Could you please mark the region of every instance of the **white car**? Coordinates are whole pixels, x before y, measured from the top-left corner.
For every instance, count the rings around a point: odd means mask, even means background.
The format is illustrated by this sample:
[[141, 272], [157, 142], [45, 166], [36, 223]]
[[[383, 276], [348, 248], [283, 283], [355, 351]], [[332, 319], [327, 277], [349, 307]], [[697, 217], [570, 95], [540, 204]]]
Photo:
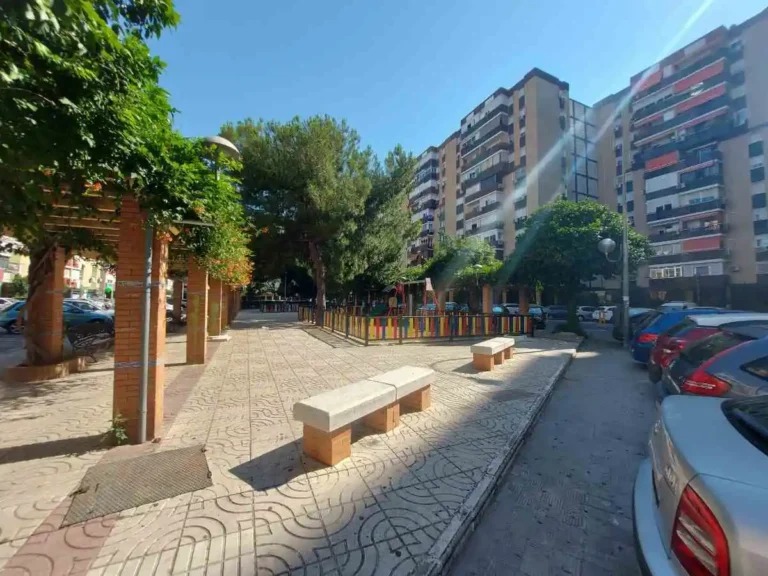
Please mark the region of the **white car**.
[[601, 319], [601, 313], [603, 321], [611, 321], [612, 319], [615, 308], [615, 306], [600, 306], [593, 312], [592, 316], [593, 320], [598, 321]]
[[587, 319], [592, 319], [596, 308], [592, 306], [578, 306], [576, 312], [579, 321], [583, 321]]

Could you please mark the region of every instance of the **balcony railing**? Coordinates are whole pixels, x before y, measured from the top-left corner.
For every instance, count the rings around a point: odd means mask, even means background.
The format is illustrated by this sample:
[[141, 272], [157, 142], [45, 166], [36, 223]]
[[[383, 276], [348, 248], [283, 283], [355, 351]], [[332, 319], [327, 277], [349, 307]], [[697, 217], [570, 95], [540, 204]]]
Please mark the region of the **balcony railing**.
[[417, 204], [412, 205], [412, 211], [414, 214], [429, 209], [433, 210], [437, 209], [438, 205], [438, 201], [435, 199], [431, 199], [417, 205]]
[[500, 113], [503, 113], [508, 115], [513, 112], [513, 106], [511, 105], [500, 104], [495, 108], [487, 113], [487, 115], [481, 120], [477, 122], [470, 127], [468, 127], [466, 131], [461, 133], [461, 137], [463, 138], [473, 133], [478, 129], [483, 127], [488, 121], [493, 120], [493, 117]]
[[644, 127], [634, 131], [633, 136], [633, 141], [635, 142], [672, 129], [684, 124], [689, 121], [704, 115], [717, 109], [728, 105], [730, 97], [727, 93], [723, 95], [703, 103], [674, 117], [667, 121], [655, 125]]
[[646, 200], [651, 200], [676, 194], [685, 191], [691, 191], [700, 188], [716, 185], [722, 185], [724, 182], [722, 173], [719, 174], [697, 178], [684, 183], [682, 182], [675, 186], [659, 190], [646, 194]]
[[498, 175], [495, 181], [497, 184], [500, 178], [514, 170], [514, 164], [509, 162], [500, 162], [479, 173], [475, 177], [465, 180], [460, 186], [465, 190], [478, 183], [483, 181], [492, 176]]
[[634, 155], [632, 169], [642, 169], [646, 161], [663, 155], [676, 150], [683, 151], [729, 137], [732, 133], [734, 129], [732, 122], [728, 119], [719, 119], [705, 126], [702, 130], [689, 134], [684, 138], [661, 145], [648, 147]]
[[658, 264], [681, 263], [691, 262], [715, 259], [723, 259], [727, 257], [727, 250], [723, 248], [699, 251], [693, 252], [687, 252], [675, 254], [654, 256], [650, 260], [650, 264]]
[[429, 229], [423, 229], [425, 230], [421, 230], [418, 236], [421, 237], [426, 237], [434, 234], [433, 230]]
[[663, 220], [680, 217], [685, 215], [715, 210], [722, 210], [725, 206], [724, 200], [720, 199], [716, 199], [710, 201], [697, 203], [667, 210], [658, 210], [647, 215], [647, 221], [650, 222]]
[[431, 186], [423, 190], [409, 199], [409, 203], [415, 203], [422, 198], [429, 195], [439, 195], [439, 190], [437, 186]]
[[498, 177], [495, 179], [488, 179], [487, 181], [483, 181], [480, 185], [480, 190], [471, 194], [466, 196], [465, 200], [465, 204], [471, 203], [489, 194], [502, 189], [503, 187], [503, 177]]
[[702, 227], [674, 232], [660, 233], [649, 236], [648, 238], [651, 243], [656, 243], [665, 242], [690, 238], [706, 236], [718, 234], [724, 234], [727, 230], [726, 225], [724, 224], [716, 228], [708, 227]]
[[691, 63], [674, 74], [662, 79], [658, 82], [644, 91], [639, 93], [635, 96], [634, 100], [638, 100], [656, 92], [669, 85], [673, 84], [724, 57], [728, 54], [727, 48], [723, 48], [706, 57]]
[[500, 151], [505, 151], [512, 152], [514, 149], [514, 143], [505, 141], [503, 142], [497, 143], [491, 146], [481, 146], [479, 150], [476, 151], [477, 155], [465, 162], [464, 169], [465, 171], [473, 167]]
[[[632, 115], [633, 122], [637, 121], [652, 115], [693, 97], [690, 92], [684, 92], [675, 96], [661, 100], [637, 110]], [[720, 74], [707, 80], [702, 83], [701, 90], [704, 91], [718, 84], [722, 83], [725, 79], [725, 73]]]
[[497, 201], [486, 205], [481, 208], [465, 213], [465, 221], [487, 213], [492, 212], [499, 208], [501, 205], [501, 203]]
[[501, 121], [500, 123], [477, 139], [463, 144], [460, 150], [462, 156], [480, 146], [494, 136], [502, 132], [508, 132], [511, 134], [513, 130], [513, 124], [506, 121]]
[[478, 226], [466, 229], [465, 236], [471, 236], [479, 234], [485, 232], [495, 230], [501, 230], [505, 227], [503, 221], [495, 221], [486, 225]]
[[504, 248], [504, 244], [503, 240], [498, 239], [496, 240], [489, 239], [488, 242], [491, 246], [497, 249], [502, 249]]

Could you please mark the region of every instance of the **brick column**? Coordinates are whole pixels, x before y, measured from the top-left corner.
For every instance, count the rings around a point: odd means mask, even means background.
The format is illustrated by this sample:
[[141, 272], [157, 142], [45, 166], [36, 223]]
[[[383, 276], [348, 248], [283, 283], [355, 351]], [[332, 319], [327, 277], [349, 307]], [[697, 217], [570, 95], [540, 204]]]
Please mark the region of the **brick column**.
[[527, 288], [524, 286], [518, 286], [518, 292], [519, 314], [529, 314], [529, 301]]
[[222, 328], [222, 283], [219, 279], [209, 278], [208, 318], [208, 334], [211, 336], [217, 336], [221, 334]]
[[184, 283], [181, 278], [175, 278], [173, 281], [173, 293], [172, 298], [173, 312], [173, 316], [176, 321], [180, 321], [182, 314], [183, 293]]
[[221, 328], [222, 332], [229, 328], [229, 300], [230, 302], [229, 286], [222, 282], [221, 312]]
[[[143, 219], [136, 201], [130, 197], [122, 200], [115, 297], [115, 367], [113, 401], [113, 415], [121, 415], [130, 443], [138, 442], [139, 402], [139, 391], [141, 379], [141, 312], [143, 296], [144, 262], [144, 236]], [[164, 365], [166, 314], [165, 284], [167, 271], [168, 246], [165, 239], [156, 238], [153, 243], [153, 253], [150, 308], [149, 369], [147, 405], [147, 438], [152, 439], [160, 435], [163, 417], [163, 404], [165, 369]]]
[[207, 333], [206, 326], [207, 322], [208, 280], [207, 272], [198, 265], [193, 258], [188, 259], [187, 314], [187, 335], [186, 358], [187, 364], [205, 364], [207, 349]]
[[492, 296], [493, 292], [491, 284], [484, 284], [482, 287], [482, 309], [483, 313], [488, 314], [492, 313]]
[[[64, 270], [66, 259], [64, 248], [54, 248], [51, 257], [51, 265], [41, 282], [27, 303], [24, 310], [25, 334], [27, 346], [27, 360], [29, 365], [48, 365], [57, 363], [62, 361], [63, 344], [63, 322]], [[30, 269], [34, 269], [39, 263], [39, 259], [32, 258]]]

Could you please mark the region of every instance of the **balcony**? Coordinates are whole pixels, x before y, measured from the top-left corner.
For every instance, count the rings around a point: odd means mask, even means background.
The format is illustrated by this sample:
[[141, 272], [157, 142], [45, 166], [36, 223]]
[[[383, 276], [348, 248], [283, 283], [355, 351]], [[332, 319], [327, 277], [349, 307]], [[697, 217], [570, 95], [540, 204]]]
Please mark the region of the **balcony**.
[[755, 253], [756, 259], [759, 262], [763, 262], [768, 261], [768, 247], [760, 247], [755, 249]]
[[480, 185], [480, 190], [465, 197], [465, 203], [468, 204], [477, 200], [493, 192], [498, 191], [503, 189], [503, 176], [499, 176], [495, 178], [490, 178], [484, 181]]
[[[632, 119], [633, 123], [665, 110], [693, 97], [690, 92], [684, 92], [674, 96], [661, 100], [637, 110], [632, 115]], [[704, 91], [723, 82], [726, 78], [724, 72], [703, 82], [700, 91]]]
[[466, 229], [465, 234], [467, 237], [476, 235], [485, 232], [496, 230], [501, 230], [505, 227], [503, 221], [496, 221], [485, 225], [479, 226]]
[[670, 172], [676, 171], [713, 161], [722, 162], [722, 153], [714, 148], [707, 148], [705, 149], [697, 149], [685, 154], [678, 154], [678, 158], [676, 162], [671, 164], [664, 163], [660, 166], [655, 168], [646, 168], [641, 165], [640, 169], [645, 168], [646, 179], [655, 177]]
[[459, 230], [463, 229], [464, 227], [464, 221], [463, 219], [461, 220], [457, 220], [456, 225], [456, 229]]
[[714, 175], [701, 177], [685, 182], [681, 182], [676, 186], [670, 187], [646, 194], [646, 200], [651, 200], [676, 194], [684, 191], [688, 192], [700, 188], [717, 185], [723, 185], [724, 182], [722, 173]]
[[650, 243], [657, 243], [713, 235], [726, 233], [727, 229], [725, 223], [720, 226], [713, 228], [701, 227], [675, 232], [654, 234], [649, 236], [648, 239]]
[[716, 259], [725, 259], [728, 255], [726, 248], [719, 248], [719, 249], [699, 251], [657, 256], [650, 258], [649, 264], [672, 264], [692, 262]]
[[478, 216], [492, 212], [499, 208], [502, 203], [497, 201], [486, 205], [479, 209], [473, 210], [465, 213], [465, 221], [469, 220]]
[[652, 222], [676, 218], [686, 215], [716, 210], [723, 210], [725, 206], [724, 200], [720, 199], [716, 199], [710, 201], [693, 204], [667, 210], [658, 210], [654, 213], [647, 214], [647, 222]]
[[421, 230], [418, 236], [418, 237], [422, 238], [433, 235], [433, 230], [431, 229], [425, 229]]
[[483, 126], [495, 116], [500, 113], [510, 115], [513, 111], [513, 106], [501, 104], [494, 109], [489, 111], [484, 118], [467, 128], [466, 131], [461, 133], [461, 137], [464, 138], [468, 136]]
[[413, 204], [422, 198], [431, 195], [439, 195], [439, 190], [437, 186], [431, 186], [423, 190], [409, 199], [409, 202]]
[[421, 163], [417, 168], [417, 173], [428, 168], [437, 168], [439, 165], [439, 161], [435, 158], [430, 158]]
[[504, 246], [504, 244], [503, 240], [497, 239], [495, 240], [489, 239], [488, 242], [491, 246], [498, 250], [503, 250]]
[[730, 97], [727, 93], [723, 95], [715, 98], [679, 114], [667, 121], [657, 124], [641, 128], [633, 132], [633, 143], [673, 129], [710, 112], [729, 105]]
[[723, 119], [721, 118], [709, 124], [705, 125], [701, 130], [691, 133], [684, 138], [666, 143], [662, 145], [648, 147], [635, 154], [633, 158], [633, 170], [638, 169], [643, 169], [645, 162], [676, 150], [681, 152], [716, 141], [728, 138], [733, 134], [734, 128], [730, 119]]
[[497, 143], [491, 146], [481, 146], [478, 150], [474, 152], [475, 156], [469, 160], [465, 160], [464, 169], [465, 171], [471, 168], [500, 151], [505, 151], [512, 152], [514, 149], [514, 143], [505, 141], [503, 142]]
[[723, 58], [728, 55], [728, 48], [723, 48], [710, 55], [701, 59], [695, 61], [680, 70], [674, 74], [662, 79], [657, 83], [650, 87], [646, 90], [637, 94], [633, 100], [637, 101], [666, 87], [677, 82], [682, 79], [715, 62]]
[[438, 205], [438, 201], [435, 199], [430, 199], [418, 205], [416, 204], [412, 204], [412, 213], [416, 213], [420, 212], [424, 210], [433, 210], [437, 209]]
[[465, 180], [461, 185], [462, 189], [466, 190], [472, 186], [493, 176], [497, 176], [495, 182], [499, 183], [499, 179], [508, 174], [514, 170], [514, 164], [509, 162], [500, 162], [479, 173], [475, 177]]
[[511, 134], [513, 130], [513, 125], [504, 119], [500, 119], [497, 121], [491, 121], [490, 125], [497, 124], [485, 133], [481, 135], [476, 139], [466, 142], [461, 146], [460, 151], [462, 156], [473, 150], [489, 140], [494, 136], [502, 132], [507, 132]]

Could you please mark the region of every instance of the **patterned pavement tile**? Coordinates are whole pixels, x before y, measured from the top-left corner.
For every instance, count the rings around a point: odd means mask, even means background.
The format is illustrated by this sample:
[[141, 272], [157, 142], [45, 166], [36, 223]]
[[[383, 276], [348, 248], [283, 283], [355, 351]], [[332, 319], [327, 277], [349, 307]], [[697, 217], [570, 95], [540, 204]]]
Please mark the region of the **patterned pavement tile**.
[[402, 462], [406, 465], [411, 473], [422, 482], [436, 478], [453, 475], [461, 472], [460, 468], [449, 460], [438, 451], [430, 451], [432, 452], [415, 453], [401, 457]]
[[309, 566], [318, 563], [325, 563], [332, 558], [331, 546], [320, 519], [308, 515], [294, 519], [262, 525], [258, 526], [256, 533], [256, 545], [257, 563], [260, 569], [269, 570], [276, 574], [297, 569], [305, 569]]
[[376, 501], [372, 498], [347, 503], [339, 506], [319, 510], [307, 517], [321, 524], [328, 534], [332, 547], [336, 550], [340, 544], [343, 549], [350, 550], [370, 545], [397, 537], [397, 533], [385, 514]]
[[[373, 576], [383, 574], [395, 576], [405, 576], [413, 573], [419, 559], [418, 555], [413, 557], [408, 550], [394, 540], [390, 540], [373, 545], [351, 550], [344, 549], [342, 545], [333, 547], [342, 575], [359, 576]], [[391, 544], [398, 544], [396, 547]]]
[[422, 484], [386, 493], [375, 496], [377, 501], [387, 518], [391, 523], [397, 533], [401, 535], [425, 526], [449, 520], [449, 514], [440, 503]]

